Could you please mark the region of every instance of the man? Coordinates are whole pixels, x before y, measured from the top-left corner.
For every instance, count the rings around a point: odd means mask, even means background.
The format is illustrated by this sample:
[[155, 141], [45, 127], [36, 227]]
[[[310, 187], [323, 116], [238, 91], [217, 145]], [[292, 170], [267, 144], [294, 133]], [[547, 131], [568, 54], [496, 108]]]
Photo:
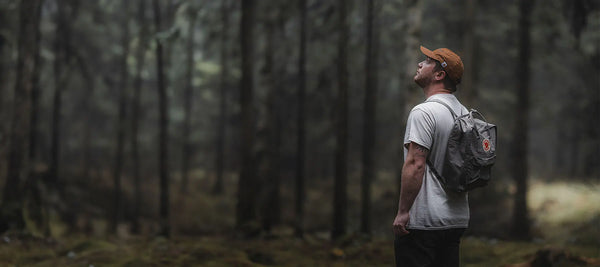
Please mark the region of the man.
[[431, 101], [441, 101], [448, 105], [457, 115], [466, 114], [467, 110], [453, 94], [457, 90], [456, 86], [460, 83], [464, 68], [460, 57], [446, 47], [432, 51], [422, 46], [421, 51], [427, 58], [419, 63], [414, 80], [423, 90], [427, 100], [413, 108], [408, 116], [404, 140], [404, 162], [401, 180], [401, 189], [398, 212], [393, 224], [395, 239], [394, 243], [396, 266], [459, 266], [459, 248], [460, 238], [468, 226], [469, 212], [467, 194], [446, 190], [432, 172], [427, 163], [427, 159], [438, 170], [442, 170], [447, 142], [454, 120], [453, 116], [443, 104]]

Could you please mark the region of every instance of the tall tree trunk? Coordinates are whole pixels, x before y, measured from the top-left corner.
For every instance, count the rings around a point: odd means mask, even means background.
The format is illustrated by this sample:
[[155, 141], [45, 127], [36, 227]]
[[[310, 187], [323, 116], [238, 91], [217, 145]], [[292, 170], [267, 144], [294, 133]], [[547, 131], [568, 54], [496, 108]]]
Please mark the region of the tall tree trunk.
[[[168, 161], [168, 113], [168, 107], [166, 90], [164, 78], [163, 61], [163, 46], [161, 40], [155, 38], [156, 44], [157, 74], [158, 78], [157, 88], [159, 103], [159, 159], [160, 191], [160, 230], [159, 234], [169, 238], [170, 235], [169, 212], [169, 184]], [[153, 0], [154, 22], [156, 31], [161, 31], [160, 8], [158, 0]]]
[[215, 162], [216, 176], [216, 180], [213, 189], [213, 194], [222, 194], [224, 190], [223, 178], [224, 164], [224, 156], [226, 131], [227, 111], [227, 97], [229, 73], [228, 52], [229, 13], [229, 1], [225, 0], [222, 0], [221, 13], [222, 26], [221, 33], [220, 59], [221, 71], [220, 75], [219, 116], [217, 131], [217, 147], [216, 149], [217, 153]]
[[47, 226], [44, 225], [45, 222], [43, 214], [43, 201], [41, 193], [39, 189], [40, 183], [39, 179], [40, 175], [35, 172], [35, 168], [37, 157], [37, 150], [38, 124], [40, 85], [40, 76], [41, 62], [40, 51], [41, 33], [40, 29], [41, 13], [43, 2], [41, 1], [33, 15], [35, 19], [35, 32], [34, 47], [35, 45], [34, 67], [32, 75], [31, 102], [30, 124], [29, 141], [29, 163], [31, 167], [28, 176], [29, 176], [24, 189], [30, 193], [25, 195], [29, 200], [29, 204], [26, 208], [29, 212], [30, 217], [37, 227], [42, 229]]
[[[13, 52], [9, 48], [9, 41], [7, 38], [7, 29], [12, 26], [7, 23], [7, 18], [6, 14], [8, 10], [0, 9], [0, 120], [5, 121], [9, 121], [9, 107], [8, 102], [5, 96], [9, 86], [7, 76], [11, 58], [8, 54]], [[10, 123], [0, 124], [0, 159], [8, 159], [8, 153], [9, 137], [8, 139]], [[2, 160], [0, 163], [0, 172], [5, 174], [7, 166], [7, 161]]]
[[335, 162], [335, 175], [334, 188], [333, 211], [333, 222], [331, 236], [332, 239], [337, 239], [346, 233], [347, 201], [347, 163], [348, 117], [348, 81], [347, 58], [347, 46], [349, 37], [349, 31], [347, 23], [347, 4], [345, 0], [338, 0], [338, 8], [339, 12], [338, 17], [338, 51], [337, 66], [338, 92], [336, 108], [337, 112], [336, 131]]
[[51, 132], [51, 156], [49, 169], [48, 182], [51, 187], [60, 189], [58, 185], [59, 184], [60, 160], [60, 150], [61, 146], [60, 139], [62, 114], [61, 116], [62, 104], [62, 95], [67, 79], [66, 71], [62, 67], [66, 67], [69, 37], [68, 27], [66, 19], [67, 15], [66, 9], [67, 3], [63, 0], [57, 0], [56, 29], [55, 33], [54, 50], [55, 55], [54, 62], [54, 85], [55, 89], [53, 99], [53, 116]]
[[461, 83], [461, 100], [468, 106], [472, 106], [477, 101], [477, 91], [474, 86], [477, 67], [476, 69], [474, 57], [476, 48], [475, 28], [476, 8], [477, 1], [473, 0], [466, 0], [465, 4], [464, 25], [463, 47], [462, 60], [464, 64], [464, 74]]
[[533, 0], [521, 0], [519, 3], [520, 14], [519, 19], [519, 50], [516, 69], [517, 79], [516, 93], [518, 100], [515, 112], [516, 116], [513, 137], [513, 176], [517, 188], [514, 200], [513, 229], [512, 233], [515, 237], [526, 239], [530, 238], [530, 224], [527, 207], [527, 191], [528, 163], [527, 159], [528, 151], [528, 135], [529, 101], [530, 95], [529, 91], [530, 69], [530, 26], [531, 15], [533, 7]]
[[[580, 41], [577, 41], [575, 48], [582, 57], [588, 59], [587, 64], [580, 64], [577, 71], [580, 75], [582, 80], [586, 86], [584, 92], [588, 100], [581, 108], [581, 119], [577, 120], [581, 126], [581, 131], [583, 135], [583, 148], [578, 152], [581, 156], [581, 176], [587, 179], [595, 177], [600, 178], [600, 170], [597, 163], [600, 162], [600, 130], [597, 125], [600, 117], [600, 91], [598, 87], [600, 83], [598, 73], [600, 73], [600, 65], [596, 63], [600, 60], [600, 49], [597, 45], [594, 53], [588, 54], [583, 52]], [[584, 3], [576, 0], [580, 16], [588, 16], [590, 11], [585, 11]], [[575, 32], [577, 40], [580, 38], [579, 33]], [[582, 106], [578, 103], [573, 106]], [[579, 101], [579, 99], [574, 97], [575, 101]]]
[[[91, 166], [91, 132], [94, 108], [93, 95], [95, 85], [94, 77], [91, 72], [89, 67], [81, 53], [75, 51], [74, 55], [80, 74], [85, 86], [85, 91], [83, 99], [81, 101], [80, 109], [84, 122], [82, 126], [83, 136], [83, 143], [82, 141], [83, 153], [82, 157], [83, 165], [81, 183], [84, 191], [91, 190], [90, 170]], [[74, 214], [79, 213], [82, 209], [80, 203], [82, 201], [78, 202], [72, 203], [71, 209]], [[91, 221], [87, 215], [85, 223], [84, 230], [86, 234], [91, 234]], [[44, 222], [48, 225], [48, 219]], [[48, 227], [50, 226], [46, 225], [44, 226]]]
[[133, 104], [131, 120], [131, 154], [133, 165], [134, 193], [134, 205], [132, 219], [132, 225], [131, 229], [133, 233], [138, 234], [140, 233], [140, 222], [139, 220], [141, 208], [141, 181], [140, 166], [139, 139], [138, 133], [141, 111], [140, 113], [141, 99], [142, 77], [142, 73], [145, 63], [145, 54], [148, 47], [148, 30], [147, 21], [145, 16], [146, 6], [146, 0], [140, 0], [138, 10], [138, 22], [141, 26], [139, 34], [139, 45], [136, 52], [136, 72], [134, 82]]
[[363, 170], [361, 184], [361, 198], [362, 202], [361, 211], [361, 233], [369, 234], [371, 230], [370, 218], [371, 184], [375, 174], [375, 168], [374, 151], [376, 131], [376, 116], [377, 96], [378, 52], [378, 40], [377, 27], [374, 27], [375, 19], [374, 0], [367, 0], [367, 26], [365, 68], [366, 77], [365, 82], [364, 116], [363, 135], [363, 153], [362, 158]]
[[[175, 19], [175, 14], [179, 5], [185, 1], [173, 0], [166, 0], [167, 3], [165, 8], [162, 9], [163, 11], [164, 18], [161, 17], [161, 24], [164, 29], [170, 29], [173, 27]], [[169, 41], [165, 41], [163, 45], [163, 64], [165, 70], [171, 70], [171, 64], [172, 52], [174, 47], [173, 42]], [[165, 80], [165, 88], [169, 88], [169, 84], [168, 80]]]
[[[5, 105], [5, 99], [4, 99], [6, 83], [5, 78], [6, 80], [6, 61], [7, 57], [5, 55], [5, 49], [7, 41], [4, 33], [4, 29], [8, 27], [7, 22], [6, 24], [4, 12], [0, 11], [0, 25], [0, 39], [0, 104]], [[0, 109], [0, 119], [2, 119], [5, 114], [4, 109]], [[4, 135], [5, 128], [3, 125], [0, 129], [0, 134]]]
[[[398, 116], [399, 120], [402, 125], [401, 129], [404, 131], [408, 113], [415, 98], [419, 91], [413, 79], [419, 58], [422, 57], [419, 51], [419, 47], [421, 43], [421, 34], [423, 10], [423, 1], [412, 0], [406, 1], [404, 7], [407, 20], [405, 28], [405, 51], [404, 53], [406, 65], [404, 67], [404, 73], [400, 79], [404, 87], [400, 92], [398, 101], [399, 105], [398, 112]], [[397, 198], [400, 194], [401, 176], [404, 156], [403, 151], [404, 147], [403, 140], [399, 140], [401, 141], [397, 149], [398, 157], [397, 172], [396, 176]], [[400, 132], [398, 136], [403, 136], [404, 132]]]
[[[22, 0], [19, 9], [20, 20], [18, 40], [18, 54], [14, 98], [13, 115], [10, 132], [11, 140], [9, 147], [8, 168], [5, 185], [0, 208], [0, 233], [9, 229], [19, 231], [25, 230], [25, 225], [22, 208], [23, 203], [22, 194], [22, 183], [28, 176], [29, 171], [28, 160], [28, 142], [30, 127], [31, 95], [35, 80], [34, 76], [37, 50], [39, 48], [36, 34], [40, 19], [38, 11], [42, 0]], [[35, 15], [30, 15], [33, 9]]]
[[255, 126], [253, 100], [253, 82], [254, 46], [254, 18], [255, 8], [253, 0], [242, 0], [242, 14], [240, 22], [241, 62], [242, 77], [240, 86], [241, 118], [242, 123], [240, 132], [241, 136], [241, 168], [238, 185], [238, 197], [236, 222], [238, 229], [242, 229], [256, 219], [256, 170], [254, 165], [255, 159], [253, 148], [254, 148], [254, 132]]
[[305, 145], [306, 141], [305, 120], [306, 77], [306, 61], [307, 39], [307, 0], [299, 0], [300, 20], [300, 42], [298, 64], [298, 86], [297, 97], [298, 101], [297, 114], [297, 142], [296, 148], [297, 152], [296, 163], [295, 192], [295, 235], [298, 237], [303, 237], [304, 231], [304, 210], [305, 190], [304, 186], [305, 174]]
[[186, 87], [184, 95], [184, 111], [185, 113], [184, 118], [183, 141], [182, 166], [181, 175], [182, 175], [180, 191], [182, 193], [187, 193], [189, 170], [189, 166], [190, 158], [192, 153], [190, 136], [191, 128], [191, 118], [193, 90], [193, 84], [192, 84], [194, 64], [194, 37], [195, 29], [194, 27], [197, 15], [195, 10], [190, 11], [187, 46], [186, 75]]
[[[274, 151], [273, 146], [276, 141], [274, 138], [274, 111], [274, 99], [275, 95], [274, 88], [275, 86], [274, 81], [275, 77], [274, 70], [274, 51], [275, 47], [274, 42], [274, 31], [275, 23], [274, 18], [275, 8], [268, 8], [264, 11], [266, 21], [263, 26], [265, 39], [264, 60], [264, 65], [260, 72], [264, 76], [266, 89], [267, 89], [266, 101], [265, 128], [266, 133], [263, 138], [265, 147], [264, 168], [264, 174], [259, 174], [258, 177], [264, 176], [264, 182], [260, 182], [262, 186], [259, 190], [264, 193], [264, 200], [261, 204], [262, 225], [262, 229], [268, 233], [272, 229], [273, 223], [272, 213], [274, 208], [271, 197], [274, 189], [274, 181], [276, 173], [276, 167]], [[260, 162], [256, 165], [263, 165]]]
[[[600, 116], [600, 91], [598, 88], [599, 81], [598, 77], [598, 73], [600, 73], [600, 66], [597, 64], [593, 64], [592, 73], [595, 73], [596, 77], [595, 82], [591, 82], [587, 90], [587, 93], [590, 97], [590, 102], [586, 108], [585, 112], [586, 116], [585, 130], [587, 139], [587, 145], [586, 154], [584, 155], [585, 159], [583, 163], [583, 175], [588, 178], [600, 177], [600, 169], [597, 163], [600, 162], [600, 130], [597, 126]], [[599, 57], [600, 50], [597, 45], [596, 50], [598, 54], [595, 57], [597, 61]], [[593, 74], [588, 76], [593, 76]]]
[[285, 20], [279, 7], [276, 5], [270, 12], [265, 27], [266, 42], [265, 53], [265, 64], [263, 68], [263, 72], [266, 77], [267, 95], [266, 106], [266, 139], [265, 143], [266, 147], [266, 180], [264, 185], [266, 200], [262, 205], [263, 217], [263, 229], [268, 232], [271, 231], [272, 227], [280, 222], [281, 208], [280, 201], [281, 167], [280, 169], [281, 125], [280, 113], [279, 105], [280, 101], [281, 78], [284, 74], [282, 65], [276, 60], [278, 48], [283, 36], [283, 28], [285, 24]]
[[33, 15], [36, 18], [34, 46], [35, 45], [34, 67], [32, 80], [31, 101], [31, 109], [30, 120], [31, 130], [29, 134], [29, 159], [31, 164], [35, 164], [36, 155], [37, 147], [37, 142], [39, 106], [40, 90], [40, 75], [41, 63], [40, 50], [39, 48], [41, 40], [41, 33], [39, 25], [41, 20], [41, 7], [44, 1], [39, 1], [41, 2], [38, 6]]
[[[110, 231], [115, 234], [117, 230], [118, 224], [122, 217], [121, 192], [121, 177], [123, 165], [125, 136], [126, 122], [126, 115], [127, 93], [126, 95], [128, 77], [127, 60], [129, 53], [129, 41], [130, 37], [129, 26], [129, 16], [126, 15], [123, 19], [121, 26], [123, 32], [121, 38], [121, 45], [123, 49], [123, 56], [122, 54], [119, 60], [120, 70], [119, 84], [117, 90], [119, 91], [118, 110], [118, 116], [116, 128], [117, 129], [115, 159], [115, 163], [113, 172], [114, 186], [114, 194], [112, 215]], [[128, 1], [123, 1], [123, 12], [128, 13], [129, 8]]]
[[[70, 24], [74, 19], [77, 14], [78, 1], [57, 0], [56, 27], [56, 31], [54, 46], [55, 51], [54, 68], [54, 76], [55, 90], [53, 100], [53, 115], [51, 135], [51, 155], [49, 171], [46, 181], [49, 187], [49, 191], [57, 196], [50, 199], [50, 205], [56, 208], [62, 220], [68, 225], [69, 229], [73, 229], [76, 223], [75, 219], [76, 208], [72, 207], [77, 203], [67, 201], [66, 184], [60, 178], [61, 141], [62, 129], [66, 129], [62, 126], [62, 109], [63, 93], [68, 87], [68, 83], [70, 79], [70, 64], [72, 59], [71, 32]], [[45, 236], [50, 236], [50, 228], [45, 229]]]
[[83, 165], [82, 176], [86, 183], [90, 180], [91, 158], [91, 133], [93, 113], [93, 103], [92, 99], [95, 85], [93, 76], [91, 73], [89, 68], [81, 54], [77, 53], [76, 55], [79, 68], [86, 87], [85, 95], [81, 106], [82, 108], [83, 117], [85, 118], [85, 122], [83, 126], [83, 145], [82, 143], [83, 151]]

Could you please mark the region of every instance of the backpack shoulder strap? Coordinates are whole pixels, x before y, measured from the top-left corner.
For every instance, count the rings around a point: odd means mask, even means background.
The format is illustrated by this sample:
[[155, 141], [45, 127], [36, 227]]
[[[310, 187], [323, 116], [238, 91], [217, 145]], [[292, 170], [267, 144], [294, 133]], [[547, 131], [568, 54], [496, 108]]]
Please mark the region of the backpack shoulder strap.
[[426, 163], [430, 168], [435, 178], [440, 179], [438, 180], [443, 181], [443, 177], [441, 175], [434, 166], [434, 165], [427, 156]]
[[441, 104], [447, 108], [451, 113], [454, 119], [456, 119], [458, 117], [457, 115], [448, 104], [444, 103], [444, 102], [437, 99], [432, 99], [425, 102], [435, 102]]
[[[426, 159], [426, 162], [433, 174], [436, 178], [443, 181], [443, 177], [441, 175], [436, 169], [434, 166], [434, 165], [430, 160], [429, 155]], [[456, 114], [449, 105], [440, 100], [436, 99], [432, 99], [424, 102], [435, 102], [441, 104], [447, 108], [451, 113], [453, 117], [453, 119], [456, 119], [458, 116]]]

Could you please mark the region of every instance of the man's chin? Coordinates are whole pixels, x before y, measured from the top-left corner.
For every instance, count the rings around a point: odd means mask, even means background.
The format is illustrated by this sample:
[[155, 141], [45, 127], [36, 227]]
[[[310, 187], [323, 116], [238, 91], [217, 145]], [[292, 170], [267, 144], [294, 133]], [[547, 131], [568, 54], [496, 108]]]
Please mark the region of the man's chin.
[[416, 83], [419, 87], [424, 88], [425, 86], [425, 82], [424, 80], [416, 79], [416, 78], [412, 80], [415, 82], [415, 85]]
[[414, 76], [413, 78], [413, 82], [417, 84], [420, 84], [421, 81], [420, 80], [418, 77], [419, 76]]

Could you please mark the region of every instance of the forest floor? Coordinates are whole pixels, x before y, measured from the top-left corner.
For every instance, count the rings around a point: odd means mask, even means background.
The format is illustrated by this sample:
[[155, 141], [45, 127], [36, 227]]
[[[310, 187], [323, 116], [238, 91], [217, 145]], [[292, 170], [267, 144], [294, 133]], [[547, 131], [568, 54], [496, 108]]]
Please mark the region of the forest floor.
[[[59, 238], [47, 239], [6, 235], [0, 241], [0, 266], [389, 266], [393, 265], [393, 242], [389, 236], [378, 235], [368, 238], [359, 234], [350, 234], [335, 242], [329, 241], [327, 232], [310, 232], [303, 240], [294, 238], [290, 227], [278, 227], [270, 235], [252, 239], [237, 238], [230, 234], [218, 233], [187, 235], [179, 233], [170, 239], [158, 237], [128, 235], [108, 238], [98, 235], [88, 237], [77, 234], [64, 234]], [[534, 224], [532, 228], [535, 238], [529, 241], [518, 241], [473, 235], [467, 235], [461, 242], [461, 266], [551, 266], [600, 266], [600, 188], [600, 184], [553, 182], [532, 182], [529, 194], [529, 205]]]

